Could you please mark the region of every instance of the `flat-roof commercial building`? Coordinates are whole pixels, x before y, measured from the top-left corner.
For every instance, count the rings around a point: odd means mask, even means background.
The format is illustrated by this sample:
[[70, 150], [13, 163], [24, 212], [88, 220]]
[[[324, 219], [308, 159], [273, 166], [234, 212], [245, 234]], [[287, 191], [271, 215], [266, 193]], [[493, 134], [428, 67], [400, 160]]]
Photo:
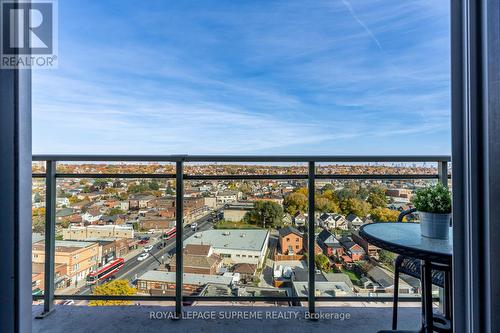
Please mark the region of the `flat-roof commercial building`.
[[239, 202], [241, 203], [235, 203], [227, 205], [224, 209], [223, 216], [224, 216], [224, 220], [231, 222], [238, 222], [242, 221], [247, 212], [251, 211], [254, 206], [253, 202], [248, 203], [244, 202], [243, 203]]
[[69, 228], [63, 229], [63, 238], [66, 240], [80, 240], [84, 241], [90, 239], [113, 238], [134, 238], [134, 231], [132, 226], [124, 225], [91, 225], [86, 227], [74, 226], [70, 226]]
[[256, 229], [225, 229], [223, 230], [208, 230], [196, 233], [184, 241], [185, 245], [191, 244], [206, 245], [211, 245], [215, 253], [219, 254], [222, 258], [224, 262], [228, 264], [243, 263], [257, 264], [259, 267], [263, 262], [268, 248], [269, 236], [269, 231]]
[[[55, 241], [55, 264], [65, 264], [67, 267], [67, 272], [69, 283], [76, 283], [85, 280], [86, 276], [93, 270], [97, 269], [100, 260], [99, 255], [99, 244], [95, 242], [69, 241]], [[32, 263], [45, 263], [45, 244], [43, 240], [32, 245]]]
[[[38, 263], [32, 262], [32, 294], [43, 294], [44, 289], [45, 267], [45, 263]], [[56, 289], [60, 289], [65, 287], [69, 284], [67, 273], [67, 266], [64, 264], [55, 264], [54, 271], [54, 285]]]
[[[151, 270], [138, 277], [137, 282], [138, 293], [154, 295], [174, 295], [175, 293], [176, 273], [156, 270]], [[186, 295], [195, 295], [199, 293], [204, 289], [206, 285], [213, 284], [222, 286], [231, 287], [234, 278], [220, 275], [195, 274], [189, 273], [183, 273], [183, 293]]]

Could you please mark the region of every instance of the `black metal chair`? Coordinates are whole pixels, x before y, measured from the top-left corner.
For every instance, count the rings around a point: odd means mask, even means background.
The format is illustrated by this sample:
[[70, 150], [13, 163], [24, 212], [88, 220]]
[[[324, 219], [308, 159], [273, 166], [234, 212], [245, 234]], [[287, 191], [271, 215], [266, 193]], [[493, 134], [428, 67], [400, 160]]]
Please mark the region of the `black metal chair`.
[[[393, 305], [393, 312], [392, 329], [397, 331], [398, 304], [399, 290], [399, 275], [402, 273], [421, 280], [421, 261], [411, 257], [400, 255], [395, 260], [394, 292]], [[433, 265], [436, 269], [432, 271], [432, 284], [445, 289], [446, 293], [444, 301], [444, 311], [445, 317], [451, 319], [451, 270], [449, 267], [442, 265], [433, 263]], [[417, 211], [413, 208], [402, 212], [398, 217], [398, 222], [402, 222], [405, 216], [409, 215]]]

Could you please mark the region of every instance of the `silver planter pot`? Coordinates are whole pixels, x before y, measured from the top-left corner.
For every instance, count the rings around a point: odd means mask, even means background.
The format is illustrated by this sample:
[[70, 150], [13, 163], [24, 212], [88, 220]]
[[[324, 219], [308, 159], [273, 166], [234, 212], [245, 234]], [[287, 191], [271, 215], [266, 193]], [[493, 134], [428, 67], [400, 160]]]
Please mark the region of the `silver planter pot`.
[[419, 212], [420, 220], [420, 227], [422, 236], [431, 238], [440, 239], [449, 239], [449, 229], [451, 218], [451, 214], [443, 214], [423, 212]]

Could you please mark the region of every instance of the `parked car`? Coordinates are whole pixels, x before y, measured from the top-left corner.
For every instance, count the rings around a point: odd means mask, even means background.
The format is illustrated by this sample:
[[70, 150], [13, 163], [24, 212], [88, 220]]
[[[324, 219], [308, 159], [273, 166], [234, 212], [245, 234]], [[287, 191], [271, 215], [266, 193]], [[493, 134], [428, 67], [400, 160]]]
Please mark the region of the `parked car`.
[[149, 257], [149, 253], [145, 252], [146, 253], [143, 253], [137, 257], [138, 262], [139, 261], [142, 261], [148, 258]]
[[146, 246], [143, 248], [144, 252], [148, 252], [152, 250], [153, 249], [153, 245], [150, 245]]
[[193, 223], [192, 223], [190, 227], [191, 227], [192, 230], [196, 230], [198, 228], [198, 224], [195, 222]]
[[149, 243], [148, 242], [148, 240], [144, 239], [140, 240], [139, 243], [141, 245]]

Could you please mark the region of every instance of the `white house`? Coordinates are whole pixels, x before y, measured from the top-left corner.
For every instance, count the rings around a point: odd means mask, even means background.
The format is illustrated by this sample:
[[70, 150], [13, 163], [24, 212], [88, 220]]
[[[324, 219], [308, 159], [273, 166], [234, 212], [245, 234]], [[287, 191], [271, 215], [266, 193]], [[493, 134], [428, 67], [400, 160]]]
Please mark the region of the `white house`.
[[346, 218], [348, 224], [348, 228], [351, 229], [357, 229], [363, 225], [365, 223], [359, 217], [354, 214], [349, 214]]
[[235, 191], [222, 191], [224, 192], [219, 192], [216, 197], [217, 203], [222, 204], [230, 203], [235, 202], [239, 200], [241, 196], [241, 192]]
[[81, 215], [82, 219], [82, 220], [87, 221], [91, 223], [94, 222], [99, 221], [103, 214], [93, 215], [88, 212], [87, 212]]
[[125, 212], [129, 210], [130, 206], [129, 201], [121, 201], [120, 204], [120, 209]]
[[294, 218], [294, 222], [295, 226], [300, 227], [305, 226], [307, 219], [307, 215], [302, 213], [297, 213]]
[[69, 206], [70, 204], [70, 202], [68, 198], [64, 197], [61, 197], [56, 199], [56, 202], [58, 206]]
[[318, 220], [320, 226], [321, 226], [328, 229], [334, 229], [338, 228], [340, 229], [347, 230], [348, 228], [348, 224], [346, 219], [343, 215], [332, 213], [324, 213], [322, 214], [321, 214]]

